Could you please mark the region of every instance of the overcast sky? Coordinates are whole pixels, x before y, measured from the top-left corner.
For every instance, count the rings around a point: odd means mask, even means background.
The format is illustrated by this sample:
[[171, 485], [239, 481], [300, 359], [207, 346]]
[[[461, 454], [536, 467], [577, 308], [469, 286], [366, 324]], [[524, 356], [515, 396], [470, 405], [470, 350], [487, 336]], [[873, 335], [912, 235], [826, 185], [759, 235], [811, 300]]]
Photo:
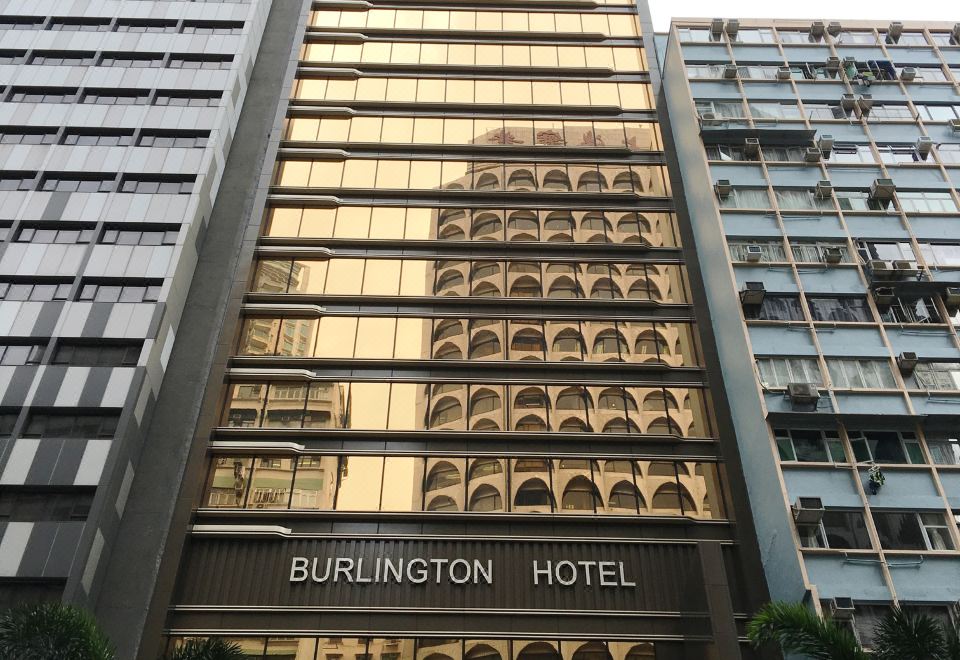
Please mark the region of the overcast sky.
[[913, 0], [909, 3], [891, 0], [874, 0], [867, 2], [860, 0], [849, 0], [845, 3], [834, 0], [805, 0], [801, 2], [786, 0], [722, 0], [649, 0], [655, 29], [662, 32], [668, 29], [671, 17], [702, 17], [795, 18], [833, 20], [852, 18], [863, 20], [931, 20], [960, 22], [960, 7], [955, 0]]

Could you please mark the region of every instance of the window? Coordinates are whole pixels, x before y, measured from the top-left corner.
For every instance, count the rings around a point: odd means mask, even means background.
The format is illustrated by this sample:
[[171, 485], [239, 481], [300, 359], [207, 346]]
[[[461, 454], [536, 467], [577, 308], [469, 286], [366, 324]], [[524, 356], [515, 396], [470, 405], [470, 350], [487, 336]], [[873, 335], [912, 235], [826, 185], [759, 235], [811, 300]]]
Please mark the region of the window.
[[98, 243], [105, 244], [130, 245], [175, 245], [179, 234], [179, 229], [157, 230], [148, 230], [144, 231], [123, 229], [113, 229], [107, 228]]
[[848, 111], [841, 107], [840, 104], [828, 103], [804, 103], [804, 108], [809, 119], [814, 120], [822, 120], [845, 119], [852, 113], [852, 110]]
[[818, 527], [798, 528], [802, 546], [808, 548], [848, 549], [870, 550], [872, 546], [867, 530], [863, 512], [832, 509], [827, 509]]
[[[5, 49], [0, 51], [0, 64], [19, 64], [23, 62], [25, 58], [26, 51], [22, 50], [9, 50]], [[0, 26], [3, 25], [2, 19], [0, 19]], [[6, 28], [0, 27], [0, 29], [10, 29]]]
[[230, 69], [232, 65], [233, 59], [233, 55], [171, 55], [170, 59], [167, 64], [167, 68], [190, 69]]
[[902, 210], [908, 213], [955, 213], [958, 209], [955, 201], [949, 192], [922, 191], [898, 191], [896, 195]]
[[868, 118], [869, 121], [908, 121], [913, 120], [913, 115], [909, 107], [904, 104], [874, 104], [870, 110]]
[[141, 352], [142, 344], [112, 345], [59, 343], [53, 357], [52, 363], [73, 366], [108, 367], [136, 366]]
[[753, 159], [746, 156], [743, 146], [727, 145], [706, 145], [704, 146], [708, 160], [733, 161], [749, 161]]
[[743, 79], [776, 80], [779, 67], [775, 65], [741, 65], [737, 67], [739, 77]]
[[833, 209], [833, 200], [829, 197], [821, 198], [816, 195], [814, 190], [804, 189], [790, 189], [778, 188], [774, 191], [779, 208], [783, 210]]
[[912, 432], [848, 430], [848, 435], [856, 461], [898, 464], [912, 463], [921, 464], [925, 462], [916, 434]]
[[888, 33], [883, 33], [883, 39], [886, 44], [895, 44], [903, 46], [928, 46], [926, 39], [922, 32], [903, 32], [897, 38]]
[[873, 517], [881, 545], [884, 550], [953, 550], [954, 546], [943, 513], [899, 512], [891, 512], [873, 511]]
[[0, 365], [9, 366], [36, 365], [41, 362], [46, 344], [8, 344], [4, 345], [0, 344]]
[[171, 33], [176, 32], [176, 21], [172, 20], [154, 19], [126, 19], [122, 18], [117, 20], [115, 31], [122, 32], [145, 33]]
[[825, 462], [842, 463], [847, 461], [837, 430], [773, 429], [781, 461], [816, 462]]
[[894, 211], [892, 203], [888, 200], [882, 200], [873, 198], [866, 192], [855, 190], [835, 190], [834, 194], [840, 209], [846, 211]]
[[18, 242], [41, 243], [76, 244], [89, 243], [92, 239], [93, 229], [71, 228], [58, 228], [41, 225], [35, 227], [21, 226], [14, 241]]
[[954, 164], [960, 163], [960, 144], [954, 143], [941, 143], [937, 145], [937, 152], [939, 155], [942, 162]]
[[876, 35], [871, 31], [841, 31], [835, 39], [835, 43], [848, 45], [852, 44], [869, 45], [875, 45], [878, 43]]
[[153, 105], [168, 106], [212, 107], [218, 106], [222, 97], [222, 92], [216, 91], [198, 91], [194, 92], [184, 91], [170, 91], [165, 90], [158, 91], [153, 101]]
[[920, 243], [920, 251], [928, 265], [934, 265], [940, 267], [960, 267], [960, 244], [954, 243]]
[[161, 67], [164, 57], [162, 53], [132, 53], [111, 52], [102, 54], [98, 66], [109, 67], [138, 68]]
[[33, 174], [25, 173], [20, 174], [11, 172], [0, 172], [0, 191], [23, 191], [33, 189], [35, 179]]
[[798, 295], [782, 294], [766, 294], [762, 304], [758, 306], [747, 306], [743, 308], [744, 317], [749, 320], [797, 321], [805, 320]]
[[960, 116], [960, 105], [939, 105], [923, 104], [917, 103], [915, 106], [917, 110], [919, 118], [925, 121], [942, 122], [947, 122]]
[[804, 161], [806, 151], [806, 147], [796, 146], [764, 146], [762, 149], [763, 158], [768, 161], [779, 162], [799, 162]]
[[823, 380], [817, 360], [812, 358], [761, 357], [756, 360], [759, 373], [760, 381], [763, 386], [773, 388], [784, 388], [790, 383], [810, 383], [823, 386]]
[[838, 252], [840, 256], [840, 263], [849, 263], [851, 259], [847, 244], [843, 242], [821, 241], [811, 241], [791, 240], [791, 249], [794, 259], [799, 262], [816, 263], [823, 263], [827, 261], [827, 255], [833, 252]]
[[781, 241], [729, 241], [728, 244], [730, 251], [731, 259], [735, 261], [747, 261], [747, 250], [748, 246], [760, 247], [760, 261], [767, 262], [771, 262], [786, 261], [786, 254]]
[[927, 160], [921, 157], [914, 145], [878, 145], [877, 149], [879, 153], [881, 161], [886, 164], [895, 164], [921, 162]]
[[77, 31], [100, 32], [109, 31], [111, 22], [110, 18], [52, 18], [46, 29], [57, 31]]
[[721, 208], [750, 208], [767, 209], [771, 207], [766, 188], [750, 188], [734, 187], [728, 196], [719, 200]]
[[787, 44], [817, 43], [821, 41], [823, 37], [815, 37], [810, 32], [803, 30], [790, 30], [778, 29], [777, 31], [781, 42]]
[[180, 32], [187, 34], [204, 34], [208, 35], [215, 34], [219, 35], [234, 34], [240, 34], [243, 30], [243, 22], [231, 21], [199, 21], [185, 20]]
[[47, 283], [17, 282], [0, 282], [0, 299], [7, 300], [30, 301], [41, 301], [66, 300], [69, 295], [71, 287], [70, 283], [57, 282]]
[[769, 28], [760, 28], [758, 29], [741, 29], [737, 32], [737, 36], [736, 40], [743, 43], [777, 43], [773, 30]]
[[138, 142], [138, 146], [166, 147], [185, 148], [206, 148], [209, 137], [209, 131], [145, 131], [141, 132]]
[[897, 296], [889, 308], [881, 310], [880, 314], [883, 321], [889, 323], [943, 323], [933, 299], [929, 297], [919, 297]]
[[47, 51], [35, 50], [32, 55], [29, 63], [35, 65], [68, 66], [78, 66], [93, 65], [95, 53], [91, 51]]
[[720, 118], [729, 119], [737, 119], [746, 117], [742, 103], [731, 101], [714, 101], [696, 100], [696, 108], [699, 116], [703, 118], [704, 113], [711, 113]]
[[897, 387], [888, 360], [866, 359], [827, 358], [827, 364], [832, 382], [834, 387], [844, 389], [892, 389]]
[[841, 144], [835, 144], [827, 161], [831, 163], [846, 164], [875, 163], [876, 159], [869, 145], [861, 144], [856, 144], [845, 143]]
[[[756, 120], [801, 119], [801, 115], [797, 104], [793, 103], [763, 102], [750, 102], [749, 105], [751, 116]], [[775, 78], [777, 67], [770, 67], [773, 71], [773, 78]]]
[[23, 433], [23, 437], [44, 438], [112, 438], [116, 432], [119, 414], [72, 414], [67, 412], [47, 413], [39, 413], [35, 412], [30, 415]]
[[807, 299], [810, 309], [811, 315], [815, 321], [852, 322], [871, 322], [873, 318], [865, 298], [852, 296], [834, 297], [822, 297], [808, 295]]
[[133, 143], [133, 130], [112, 129], [100, 129], [96, 130], [82, 129], [69, 129], [64, 133], [62, 144], [71, 145], [98, 146], [127, 146]]
[[934, 390], [960, 390], [960, 362], [922, 362], [917, 365], [912, 375], [917, 389]]
[[957, 41], [953, 39], [952, 34], [944, 32], [932, 32], [931, 37], [934, 43], [939, 46], [943, 46], [958, 45]]
[[77, 92], [77, 88], [13, 87], [7, 99], [9, 102], [24, 103], [74, 103]]
[[42, 177], [40, 189], [44, 191], [69, 192], [112, 192], [114, 189], [115, 175], [104, 176], [67, 174], [62, 175], [54, 174], [47, 174]]
[[[912, 67], [916, 72], [914, 82], [945, 82], [949, 80], [943, 70], [939, 67], [917, 67]], [[897, 67], [897, 71], [898, 77], [902, 75], [903, 67]]]
[[709, 28], [703, 27], [678, 27], [677, 30], [681, 42], [702, 42], [721, 41], [721, 33], [713, 33]]
[[120, 191], [129, 193], [164, 194], [192, 194], [195, 177], [174, 177], [154, 178], [126, 176], [121, 181]]
[[57, 134], [57, 129], [50, 129], [19, 127], [0, 127], [0, 144], [54, 144]]
[[151, 281], [146, 281], [147, 283], [141, 285], [129, 284], [100, 284], [86, 283], [82, 284], [78, 298], [79, 301], [122, 303], [158, 302], [163, 283], [155, 283]]
[[933, 463], [941, 465], [960, 465], [960, 441], [955, 433], [946, 432], [926, 431], [926, 443], [932, 459]]

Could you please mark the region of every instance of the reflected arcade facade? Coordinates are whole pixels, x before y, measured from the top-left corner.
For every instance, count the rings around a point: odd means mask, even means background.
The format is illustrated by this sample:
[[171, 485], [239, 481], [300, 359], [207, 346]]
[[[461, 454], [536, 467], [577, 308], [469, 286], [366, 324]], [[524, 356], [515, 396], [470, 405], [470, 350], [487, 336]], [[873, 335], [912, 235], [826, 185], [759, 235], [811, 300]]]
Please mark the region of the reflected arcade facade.
[[[208, 446], [166, 625], [165, 644], [216, 634], [239, 640], [249, 657], [423, 659], [501, 658], [657, 660], [755, 657], [742, 641], [743, 625], [764, 594], [740, 501], [736, 457], [725, 453], [706, 378], [707, 367], [679, 234], [642, 31], [646, 10], [624, 1], [557, 9], [531, 1], [451, 5], [312, 3], [262, 209], [254, 240], [237, 274], [235, 320], [224, 332], [223, 387], [210, 392], [197, 440]], [[380, 580], [380, 560], [450, 564], [450, 578]], [[491, 567], [490, 583], [458, 584], [453, 568], [460, 559]], [[328, 579], [290, 569], [294, 559], [336, 567]], [[368, 585], [363, 572], [375, 564], [378, 576]]]

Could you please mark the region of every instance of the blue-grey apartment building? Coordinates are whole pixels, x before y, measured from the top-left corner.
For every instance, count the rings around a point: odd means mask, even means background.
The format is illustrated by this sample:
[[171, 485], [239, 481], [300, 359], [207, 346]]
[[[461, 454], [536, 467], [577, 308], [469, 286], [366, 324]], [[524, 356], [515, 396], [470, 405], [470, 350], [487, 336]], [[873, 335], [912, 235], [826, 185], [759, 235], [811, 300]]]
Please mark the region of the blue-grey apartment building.
[[873, 624], [892, 603], [953, 617], [960, 594], [960, 452], [957, 423], [960, 406], [960, 314], [960, 24], [677, 19], [659, 45], [663, 60], [663, 97], [685, 189], [683, 198], [702, 276], [722, 379], [736, 432], [771, 598], [809, 601], [818, 609], [850, 621], [868, 646]]

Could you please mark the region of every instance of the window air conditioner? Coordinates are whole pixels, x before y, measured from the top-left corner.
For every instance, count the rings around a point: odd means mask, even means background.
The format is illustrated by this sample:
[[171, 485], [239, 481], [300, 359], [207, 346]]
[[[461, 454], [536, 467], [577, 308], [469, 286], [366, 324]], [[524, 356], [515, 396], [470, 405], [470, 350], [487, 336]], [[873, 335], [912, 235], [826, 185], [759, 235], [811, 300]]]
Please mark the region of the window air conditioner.
[[960, 308], [960, 287], [947, 287], [944, 293], [943, 298], [944, 303], [947, 308], [952, 310], [955, 309]]
[[760, 144], [758, 138], [747, 137], [749, 138], [745, 138], [744, 151], [746, 155], [753, 158], [759, 156], [760, 152]]
[[842, 29], [842, 25], [838, 22], [830, 22], [827, 27], [827, 31], [831, 36], [835, 37], [841, 33]]
[[822, 153], [824, 158], [830, 157], [834, 143], [834, 137], [830, 134], [825, 134], [819, 137], [816, 144]]
[[810, 31], [811, 35], [818, 38], [823, 36], [825, 30], [825, 26], [823, 21], [815, 21], [811, 24]]
[[824, 262], [830, 264], [836, 264], [842, 262], [842, 250], [838, 247], [824, 247], [822, 250], [822, 257]]
[[919, 269], [917, 264], [915, 261], [907, 260], [897, 260], [893, 262], [893, 266], [899, 279], [915, 279], [919, 274]]
[[777, 79], [783, 81], [789, 80], [792, 74], [790, 66], [779, 66], [777, 72]]
[[818, 163], [822, 157], [822, 153], [820, 149], [816, 147], [807, 147], [804, 154], [804, 158], [805, 162], [812, 163]]
[[714, 189], [717, 197], [724, 199], [728, 197], [732, 191], [732, 185], [728, 179], [718, 179], [714, 185]]
[[727, 34], [731, 37], [735, 37], [737, 35], [739, 28], [739, 19], [731, 19], [727, 21], [725, 30]]
[[763, 303], [765, 296], [765, 287], [763, 282], [751, 281], [747, 281], [744, 285], [740, 292], [740, 298], [742, 306], [758, 306]]
[[721, 18], [714, 18], [711, 22], [711, 32], [715, 35], [719, 35], [723, 32], [724, 20]]
[[960, 132], [960, 119], [955, 118], [949, 120], [949, 126], [953, 132]]
[[861, 94], [857, 99], [857, 104], [860, 110], [863, 114], [867, 114], [873, 105], [873, 99], [872, 94]]
[[820, 398], [820, 394], [816, 385], [811, 383], [789, 383], [787, 386], [787, 395], [794, 409], [801, 407], [813, 407], [815, 408]]
[[933, 141], [931, 137], [927, 136], [919, 136], [915, 145], [918, 153], [924, 160], [931, 152], [933, 145]]
[[856, 98], [854, 94], [850, 93], [842, 94], [840, 102], [842, 108], [846, 110], [851, 110], [855, 107], [856, 103]]
[[761, 261], [763, 254], [763, 248], [759, 245], [747, 245], [745, 248], [745, 261], [755, 263]]
[[892, 200], [896, 189], [895, 185], [892, 179], [886, 178], [877, 178], [872, 182], [870, 190], [870, 198], [878, 200]]
[[901, 22], [895, 21], [890, 23], [887, 33], [889, 38], [893, 39], [892, 43], [896, 43], [900, 37], [902, 33], [903, 29], [903, 23]]
[[838, 72], [840, 65], [840, 58], [835, 56], [831, 56], [826, 59], [825, 68], [829, 71], [834, 72]]
[[815, 192], [817, 199], [825, 199], [830, 197], [832, 193], [832, 184], [827, 180], [820, 180], [816, 185]]
[[901, 70], [899, 78], [903, 81], [907, 82], [912, 81], [916, 78], [917, 73], [917, 69], [914, 67], [905, 67]]
[[701, 125], [713, 125], [720, 122], [720, 118], [717, 113], [713, 112], [704, 112], [700, 114]]
[[727, 79], [733, 79], [737, 78], [738, 70], [737, 65], [733, 64], [725, 64], [723, 71], [723, 77]]
[[867, 262], [867, 269], [872, 280], [876, 281], [893, 279], [896, 275], [894, 268], [891, 262], [882, 260], [871, 260]]
[[955, 23], [952, 29], [951, 35], [954, 43], [960, 43], [960, 23]]
[[795, 523], [799, 526], [816, 526], [821, 522], [824, 512], [824, 508], [821, 498], [817, 497], [798, 497], [793, 507], [793, 511]]
[[829, 600], [829, 607], [831, 616], [834, 620], [843, 621], [851, 621], [854, 617], [855, 609], [854, 604], [852, 599], [847, 597], [836, 597]]
[[897, 358], [897, 364], [901, 372], [907, 375], [911, 374], [917, 365], [918, 361], [918, 353], [905, 351], [900, 353]]
[[874, 290], [874, 299], [877, 306], [882, 310], [888, 309], [894, 302], [896, 298], [894, 289], [890, 287], [879, 287]]

